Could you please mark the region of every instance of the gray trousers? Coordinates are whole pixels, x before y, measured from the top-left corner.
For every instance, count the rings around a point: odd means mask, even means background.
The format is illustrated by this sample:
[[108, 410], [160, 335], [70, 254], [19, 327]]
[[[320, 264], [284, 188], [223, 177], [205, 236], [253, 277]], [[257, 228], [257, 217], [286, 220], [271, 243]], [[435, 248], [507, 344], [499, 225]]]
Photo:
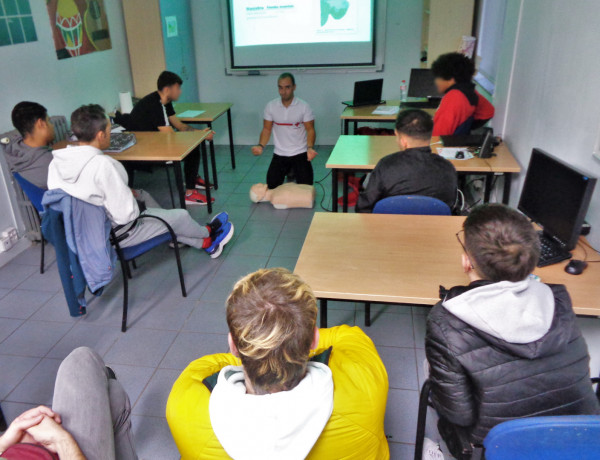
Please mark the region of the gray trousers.
[[118, 380], [110, 379], [102, 358], [94, 351], [86, 347], [76, 348], [61, 364], [56, 377], [52, 409], [61, 416], [63, 426], [73, 437], [88, 460], [137, 460], [134, 446], [130, 418], [131, 408], [129, 398]]
[[[141, 214], [159, 217], [167, 222], [173, 229], [178, 241], [187, 245], [200, 249], [202, 249], [205, 238], [209, 237], [209, 232], [206, 227], [201, 225], [192, 218], [186, 209], [171, 209], [149, 208]], [[120, 247], [134, 246], [166, 232], [166, 228], [163, 223], [156, 219], [141, 219], [133, 229], [128, 231], [129, 236], [120, 242]]]

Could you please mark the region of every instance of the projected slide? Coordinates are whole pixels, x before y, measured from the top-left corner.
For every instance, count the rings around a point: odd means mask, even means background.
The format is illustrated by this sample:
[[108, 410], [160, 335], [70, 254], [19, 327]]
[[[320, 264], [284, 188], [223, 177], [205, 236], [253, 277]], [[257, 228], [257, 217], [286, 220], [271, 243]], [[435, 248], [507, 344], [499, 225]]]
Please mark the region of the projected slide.
[[322, 43], [367, 42], [372, 40], [372, 3], [364, 0], [232, 0], [233, 43], [235, 47], [271, 45]]

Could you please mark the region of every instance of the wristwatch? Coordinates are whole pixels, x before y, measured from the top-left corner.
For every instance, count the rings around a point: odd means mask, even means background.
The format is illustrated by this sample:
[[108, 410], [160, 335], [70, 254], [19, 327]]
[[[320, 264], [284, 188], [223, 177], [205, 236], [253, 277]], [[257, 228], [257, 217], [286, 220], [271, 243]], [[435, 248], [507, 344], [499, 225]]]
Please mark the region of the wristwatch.
[[265, 147], [265, 146], [259, 143], [259, 144], [256, 145], [264, 149]]

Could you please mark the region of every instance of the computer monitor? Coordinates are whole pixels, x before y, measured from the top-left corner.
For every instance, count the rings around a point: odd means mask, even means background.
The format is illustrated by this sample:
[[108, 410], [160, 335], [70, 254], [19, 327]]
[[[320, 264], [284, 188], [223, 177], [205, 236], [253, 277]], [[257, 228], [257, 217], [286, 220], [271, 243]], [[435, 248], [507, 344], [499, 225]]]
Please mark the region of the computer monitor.
[[434, 82], [434, 77], [431, 69], [412, 68], [411, 71], [408, 90], [408, 97], [421, 98], [433, 97], [440, 98], [441, 96], [438, 92]]
[[344, 101], [342, 103], [351, 107], [355, 107], [367, 105], [374, 105], [382, 102], [381, 97], [382, 95], [383, 79], [376, 79], [372, 80], [360, 81], [355, 82], [353, 101]]
[[533, 149], [518, 207], [520, 211], [543, 228], [544, 234], [558, 243], [567, 251], [574, 249], [577, 243], [597, 179], [575, 169], [565, 164], [539, 149]]

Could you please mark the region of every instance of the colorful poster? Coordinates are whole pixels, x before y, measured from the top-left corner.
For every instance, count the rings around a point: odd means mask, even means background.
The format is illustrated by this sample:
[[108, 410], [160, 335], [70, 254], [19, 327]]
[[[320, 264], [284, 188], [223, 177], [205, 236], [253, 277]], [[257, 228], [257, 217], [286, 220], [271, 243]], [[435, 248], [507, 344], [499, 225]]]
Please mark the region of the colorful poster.
[[103, 0], [47, 0], [47, 8], [53, 33], [53, 37], [58, 60], [62, 59], [79, 56], [97, 51], [111, 49], [111, 43], [107, 18]]

